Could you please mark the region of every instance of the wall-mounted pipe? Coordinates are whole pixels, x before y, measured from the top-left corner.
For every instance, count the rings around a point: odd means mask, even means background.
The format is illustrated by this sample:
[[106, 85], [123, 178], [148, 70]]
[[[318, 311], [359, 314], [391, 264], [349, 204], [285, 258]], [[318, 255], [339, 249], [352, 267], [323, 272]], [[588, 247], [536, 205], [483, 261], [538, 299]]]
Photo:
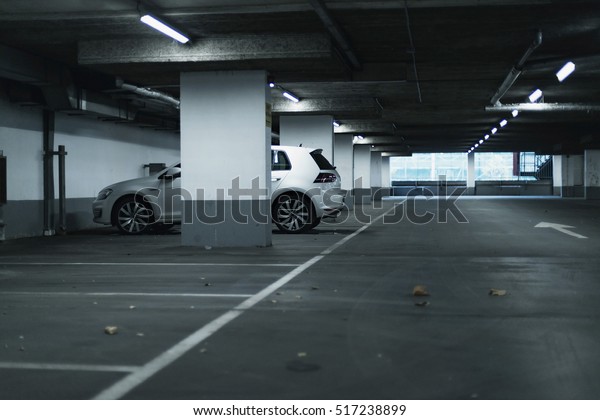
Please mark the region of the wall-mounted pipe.
[[177, 99], [169, 95], [162, 92], [156, 91], [149, 88], [140, 87], [126, 83], [120, 78], [116, 78], [116, 86], [121, 89], [129, 91], [141, 96], [143, 96], [157, 100], [168, 104], [172, 106], [176, 109], [180, 109], [180, 101]]
[[43, 115], [43, 186], [44, 198], [43, 202], [44, 210], [44, 215], [43, 236], [52, 236], [55, 234], [54, 225], [54, 162], [53, 156], [54, 144], [54, 134], [55, 112], [48, 110], [44, 110]]
[[532, 43], [519, 60], [511, 69], [506, 77], [490, 101], [490, 105], [500, 105], [500, 100], [512, 86], [523, 71], [524, 64], [530, 56], [542, 43], [542, 32], [538, 31]]

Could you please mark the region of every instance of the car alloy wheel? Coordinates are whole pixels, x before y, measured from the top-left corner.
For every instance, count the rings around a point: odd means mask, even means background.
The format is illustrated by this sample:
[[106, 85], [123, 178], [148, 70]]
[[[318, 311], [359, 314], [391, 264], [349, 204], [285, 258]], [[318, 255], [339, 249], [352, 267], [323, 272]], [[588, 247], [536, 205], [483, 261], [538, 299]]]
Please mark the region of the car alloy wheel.
[[147, 231], [153, 222], [153, 213], [149, 205], [143, 201], [143, 198], [126, 197], [118, 202], [116, 206], [116, 225], [121, 232], [129, 234], [140, 234]]
[[273, 211], [273, 219], [278, 228], [283, 231], [289, 233], [301, 233], [313, 228], [315, 218], [314, 211], [312, 204], [308, 198], [299, 196], [295, 194], [283, 194], [277, 198], [274, 204]]

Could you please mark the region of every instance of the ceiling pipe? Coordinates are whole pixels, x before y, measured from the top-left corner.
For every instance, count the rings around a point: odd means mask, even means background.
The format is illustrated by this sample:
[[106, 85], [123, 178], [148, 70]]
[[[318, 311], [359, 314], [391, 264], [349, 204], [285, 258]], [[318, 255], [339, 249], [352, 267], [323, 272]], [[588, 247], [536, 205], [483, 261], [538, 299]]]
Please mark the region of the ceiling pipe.
[[490, 101], [490, 104], [494, 106], [501, 105], [500, 100], [512, 86], [523, 71], [524, 65], [527, 60], [534, 51], [536, 49], [542, 44], [542, 32], [538, 30], [534, 39], [534, 40], [517, 63], [512, 68]]
[[170, 105], [176, 109], [180, 109], [180, 100], [177, 99], [165, 93], [153, 90], [149, 88], [140, 87], [130, 84], [124, 82], [122, 78], [116, 78], [116, 86], [117, 88], [132, 92], [138, 95], [143, 96], [157, 100], [166, 103]]

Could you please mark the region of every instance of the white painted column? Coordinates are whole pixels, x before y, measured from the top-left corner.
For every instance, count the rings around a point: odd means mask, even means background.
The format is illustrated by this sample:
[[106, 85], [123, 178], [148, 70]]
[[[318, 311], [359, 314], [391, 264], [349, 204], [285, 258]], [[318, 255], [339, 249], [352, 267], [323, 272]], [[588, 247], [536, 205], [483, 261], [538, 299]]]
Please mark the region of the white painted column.
[[323, 149], [323, 154], [331, 163], [333, 159], [334, 136], [333, 121], [333, 117], [326, 115], [303, 115], [299, 116], [280, 116], [280, 144], [288, 146], [298, 146], [302, 143], [302, 146], [317, 149]]
[[563, 197], [584, 197], [584, 155], [555, 155], [553, 158], [553, 180], [554, 194]]
[[384, 192], [385, 196], [391, 195], [391, 185], [390, 162], [390, 156], [382, 156], [381, 168], [382, 188]]
[[371, 160], [370, 168], [371, 172], [371, 195], [374, 200], [381, 200], [382, 176], [381, 165], [382, 167], [382, 159], [381, 152], [371, 152], [370, 156]]
[[217, 71], [181, 73], [181, 137], [182, 187], [184, 199], [184, 220], [182, 226], [182, 245], [212, 247], [241, 246], [270, 246], [272, 229], [270, 217], [270, 151], [271, 137], [269, 95], [265, 71]]
[[584, 156], [584, 183], [585, 199], [600, 199], [600, 150], [586, 150]]
[[363, 204], [371, 202], [371, 145], [366, 145], [358, 144], [354, 146], [354, 156], [353, 193], [356, 203]]
[[475, 195], [475, 154], [476, 153], [472, 152], [467, 155], [467, 186], [466, 195]]
[[353, 189], [353, 134], [335, 134], [334, 139], [334, 153], [332, 162], [342, 179], [342, 189], [349, 191]]
[[552, 155], [553, 162], [552, 160], [553, 168], [553, 195], [562, 196], [563, 182], [563, 160], [566, 165], [566, 159], [561, 155]]

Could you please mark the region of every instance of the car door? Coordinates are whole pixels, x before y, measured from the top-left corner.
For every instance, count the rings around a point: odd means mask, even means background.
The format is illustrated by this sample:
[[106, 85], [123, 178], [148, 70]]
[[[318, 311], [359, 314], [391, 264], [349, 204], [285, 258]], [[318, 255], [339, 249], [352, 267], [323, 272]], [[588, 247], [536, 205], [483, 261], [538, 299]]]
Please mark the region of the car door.
[[279, 187], [285, 178], [289, 173], [291, 169], [291, 165], [290, 160], [285, 151], [281, 150], [271, 149], [271, 192], [272, 194], [277, 191]]

